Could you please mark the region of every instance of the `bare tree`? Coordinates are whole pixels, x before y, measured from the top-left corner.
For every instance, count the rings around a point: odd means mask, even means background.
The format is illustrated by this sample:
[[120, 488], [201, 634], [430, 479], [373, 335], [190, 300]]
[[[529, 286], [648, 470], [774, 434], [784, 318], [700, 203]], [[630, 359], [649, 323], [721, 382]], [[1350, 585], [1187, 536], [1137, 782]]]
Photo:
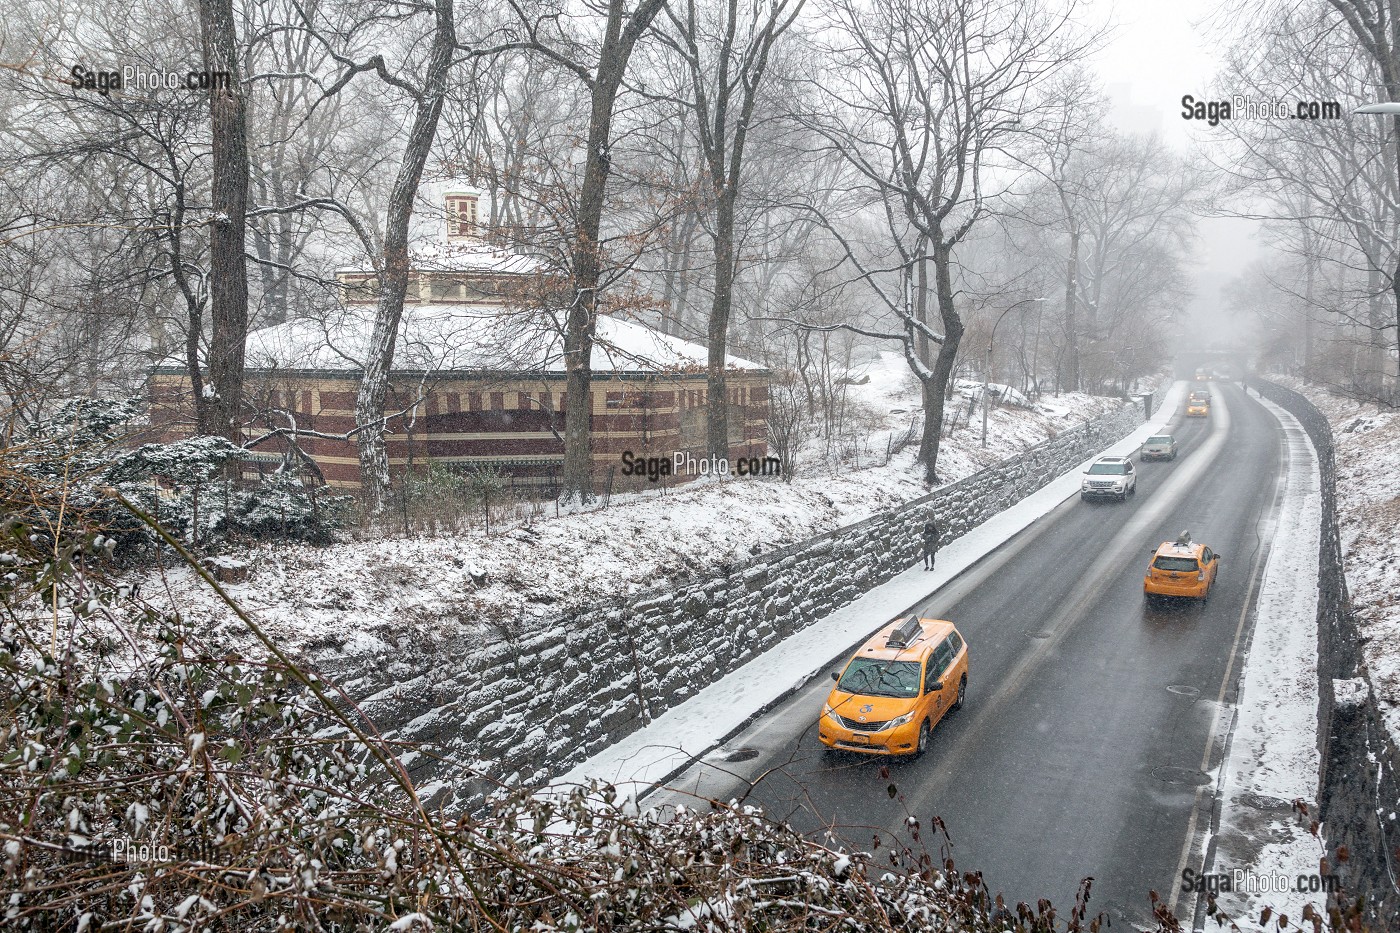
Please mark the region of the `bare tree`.
[[667, 9], [670, 29], [658, 33], [683, 59], [690, 82], [689, 107], [695, 112], [697, 136], [703, 154], [714, 220], [712, 239], [714, 262], [714, 291], [707, 329], [707, 456], [727, 459], [729, 450], [726, 362], [735, 280], [739, 259], [735, 250], [736, 205], [740, 197], [745, 169], [745, 149], [776, 42], [792, 27], [806, 0], [780, 0], [764, 5], [741, 4], [739, 0], [727, 0], [717, 8], [698, 8], [694, 0], [687, 0], [683, 11]]
[[[1393, 0], [1328, 0], [1350, 28], [1360, 47], [1376, 68], [1387, 101], [1400, 103], [1400, 34], [1396, 31], [1400, 23], [1400, 6]], [[1396, 329], [1396, 347], [1400, 349], [1400, 251], [1396, 251], [1388, 274], [1390, 289], [1394, 297], [1393, 322]], [[1389, 159], [1392, 176], [1400, 187], [1400, 114], [1389, 119], [1393, 144], [1393, 158]]]
[[[998, 190], [992, 179], [997, 154], [1016, 144], [1038, 103], [1036, 88], [1084, 51], [1086, 44], [1073, 29], [1074, 5], [1053, 11], [1041, 3], [1011, 7], [982, 0], [886, 0], [873, 6], [841, 0], [832, 13], [840, 38], [825, 49], [822, 85], [832, 118], [809, 117], [809, 122], [848, 163], [884, 211], [886, 229], [898, 260], [892, 267], [858, 263], [858, 274], [870, 284], [901, 325], [899, 331], [858, 331], [900, 342], [922, 388], [925, 422], [919, 456], [928, 482], [935, 482], [945, 398], [964, 329], [954, 284], [954, 251], [988, 210]], [[932, 297], [942, 326], [937, 330], [917, 317], [912, 286], [894, 290], [878, 281], [881, 275], [913, 268], [926, 254], [933, 267]], [[920, 359], [917, 346], [921, 336], [939, 348], [931, 367]]]
[[[364, 492], [374, 513], [383, 511], [391, 484], [384, 440], [385, 406], [410, 272], [409, 241], [410, 225], [424, 168], [433, 149], [452, 70], [460, 58], [490, 57], [523, 45], [506, 40], [466, 47], [458, 41], [454, 0], [434, 0], [431, 6], [414, 12], [431, 12], [432, 24], [428, 31], [419, 80], [391, 71], [381, 53], [358, 60], [340, 49], [318, 18], [319, 8], [302, 7], [303, 26], [316, 36], [343, 70], [323, 95], [330, 99], [358, 75], [368, 73], [407, 96], [412, 103], [412, 120], [385, 211], [382, 249], [375, 263], [378, 282], [377, 308], [356, 400], [357, 448]], [[382, 12], [383, 22], [354, 16], [355, 26], [382, 28], [399, 17], [399, 9], [391, 6]]]
[[532, 20], [517, 0], [510, 0], [522, 24], [527, 27], [532, 47], [575, 75], [589, 93], [589, 114], [580, 188], [568, 242], [572, 297], [564, 319], [563, 357], [566, 372], [565, 447], [561, 496], [589, 501], [593, 498], [591, 426], [592, 405], [591, 360], [603, 269], [600, 241], [608, 184], [612, 169], [612, 129], [616, 102], [633, 51], [667, 0], [642, 0], [630, 11], [623, 0], [609, 0], [601, 11], [601, 38], [593, 48], [557, 35], [547, 35], [538, 20]]
[[241, 50], [236, 32], [232, 0], [198, 0], [204, 67], [219, 76], [209, 93], [211, 119], [211, 223], [209, 237], [209, 289], [212, 332], [206, 361], [212, 390], [199, 425], [200, 434], [219, 434], [241, 444], [244, 362], [248, 324], [248, 295], [245, 253], [249, 175], [245, 93], [240, 74]]
[[[1223, 128], [1234, 144], [1227, 158], [1215, 159], [1215, 167], [1245, 198], [1225, 199], [1218, 212], [1264, 219], [1276, 247], [1298, 258], [1304, 273], [1298, 282], [1291, 275], [1270, 274], [1268, 279], [1285, 297], [1285, 306], [1298, 308], [1304, 379], [1325, 378], [1346, 391], [1384, 399], [1397, 390], [1396, 370], [1386, 357], [1400, 358], [1394, 334], [1400, 333], [1400, 296], [1395, 289], [1400, 252], [1394, 247], [1400, 228], [1400, 180], [1393, 125], [1387, 120], [1369, 118], [1348, 120], [1287, 120], [1233, 121]], [[1327, 99], [1367, 98], [1375, 87], [1393, 88], [1386, 62], [1393, 41], [1383, 35], [1358, 38], [1353, 28], [1386, 9], [1365, 4], [1321, 3], [1268, 10], [1261, 27], [1231, 50], [1224, 79], [1284, 95], [1303, 85]], [[1339, 6], [1352, 30], [1335, 28]]]

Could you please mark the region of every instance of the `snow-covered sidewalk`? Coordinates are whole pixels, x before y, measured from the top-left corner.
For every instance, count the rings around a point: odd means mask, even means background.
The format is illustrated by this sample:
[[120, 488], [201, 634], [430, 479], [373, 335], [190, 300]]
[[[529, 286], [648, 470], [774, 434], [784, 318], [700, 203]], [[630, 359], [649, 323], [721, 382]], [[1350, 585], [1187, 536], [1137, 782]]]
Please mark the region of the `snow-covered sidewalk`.
[[[653, 722], [559, 777], [557, 784], [585, 783], [593, 779], [648, 788], [660, 783], [724, 741], [753, 718], [795, 690], [882, 625], [911, 608], [1025, 528], [1079, 492], [1080, 474], [1095, 457], [1091, 458], [939, 550], [938, 570], [929, 574], [916, 565], [827, 616], [656, 718]], [[1130, 455], [1150, 436], [1161, 431], [1165, 422], [1155, 419], [1097, 455]], [[1185, 391], [1185, 382], [1174, 383], [1158, 410], [1166, 420], [1177, 410]]]
[[[1242, 930], [1256, 930], [1264, 906], [1291, 919], [1299, 918], [1306, 903], [1323, 908], [1327, 895], [1296, 890], [1314, 884], [1324, 847], [1292, 810], [1293, 800], [1314, 801], [1319, 783], [1320, 758], [1317, 746], [1317, 568], [1321, 520], [1321, 481], [1316, 452], [1300, 423], [1285, 410], [1263, 401], [1284, 427], [1287, 474], [1275, 528], [1260, 528], [1260, 539], [1271, 542], [1259, 590], [1253, 634], [1244, 663], [1234, 725], [1219, 776], [1219, 821], [1207, 843], [1205, 873], [1192, 872], [1194, 886], [1217, 892], [1218, 903]], [[1205, 898], [1200, 897], [1195, 910], [1195, 929], [1215, 928], [1215, 921], [1204, 916]]]

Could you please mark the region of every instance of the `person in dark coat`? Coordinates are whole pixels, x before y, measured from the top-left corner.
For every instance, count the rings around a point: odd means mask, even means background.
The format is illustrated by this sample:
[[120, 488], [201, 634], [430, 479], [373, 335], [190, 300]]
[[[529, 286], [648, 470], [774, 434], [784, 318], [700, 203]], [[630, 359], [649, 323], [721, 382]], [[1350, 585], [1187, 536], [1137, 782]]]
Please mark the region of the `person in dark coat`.
[[936, 554], [939, 543], [940, 534], [938, 525], [931, 515], [922, 528], [922, 552], [925, 570], [930, 570], [934, 569]]

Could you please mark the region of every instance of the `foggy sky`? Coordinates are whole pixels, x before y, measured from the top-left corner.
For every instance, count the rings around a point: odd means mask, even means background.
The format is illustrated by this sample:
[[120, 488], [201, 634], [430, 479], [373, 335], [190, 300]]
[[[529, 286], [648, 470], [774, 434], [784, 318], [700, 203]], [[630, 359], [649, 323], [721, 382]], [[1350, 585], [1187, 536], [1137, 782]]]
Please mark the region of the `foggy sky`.
[[[1112, 101], [1114, 124], [1132, 132], [1158, 132], [1167, 143], [1185, 154], [1210, 148], [1221, 136], [1203, 124], [1181, 118], [1181, 97], [1188, 93], [1199, 99], [1213, 99], [1220, 50], [1230, 43], [1236, 30], [1247, 25], [1240, 20], [1218, 21], [1211, 19], [1219, 0], [1146, 0], [1134, 3], [1115, 3], [1110, 0], [1087, 0], [1086, 10], [1091, 20], [1115, 24], [1105, 46], [1091, 61]], [[1212, 331], [1237, 332], [1237, 324], [1225, 311], [1220, 290], [1248, 264], [1263, 255], [1264, 249], [1255, 238], [1259, 222], [1239, 219], [1200, 218], [1193, 265], [1195, 297], [1187, 310], [1191, 320], [1209, 325]]]

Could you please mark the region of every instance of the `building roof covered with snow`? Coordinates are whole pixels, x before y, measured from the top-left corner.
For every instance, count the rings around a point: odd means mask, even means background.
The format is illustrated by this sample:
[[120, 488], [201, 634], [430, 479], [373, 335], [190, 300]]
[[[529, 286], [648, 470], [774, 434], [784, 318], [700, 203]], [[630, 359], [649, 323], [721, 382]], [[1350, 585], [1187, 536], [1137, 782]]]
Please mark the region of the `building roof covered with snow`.
[[[565, 373], [560, 325], [544, 312], [525, 312], [498, 307], [457, 304], [405, 304], [395, 352], [394, 370], [402, 372], [457, 373], [485, 372], [530, 374]], [[252, 371], [305, 372], [360, 372], [373, 329], [375, 306], [352, 304], [323, 319], [299, 319], [255, 331], [248, 338], [247, 367]], [[595, 373], [695, 373], [705, 369], [709, 353], [705, 347], [622, 318], [604, 315], [598, 316], [590, 366]], [[728, 369], [759, 372], [765, 368], [759, 364], [731, 355], [726, 358]]]

